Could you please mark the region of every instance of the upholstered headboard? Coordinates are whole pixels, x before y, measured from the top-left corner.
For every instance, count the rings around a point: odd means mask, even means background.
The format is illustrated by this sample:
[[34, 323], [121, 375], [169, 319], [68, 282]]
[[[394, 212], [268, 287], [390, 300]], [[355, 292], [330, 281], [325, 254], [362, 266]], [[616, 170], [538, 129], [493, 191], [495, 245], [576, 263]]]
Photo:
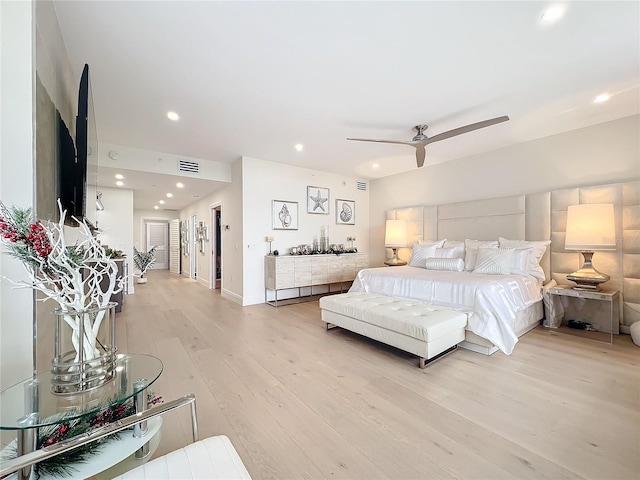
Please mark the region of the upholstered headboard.
[[[597, 253], [594, 257], [595, 266], [612, 277], [604, 287], [621, 291], [623, 296], [622, 331], [634, 322], [640, 320], [640, 181], [623, 183], [575, 188], [541, 193], [492, 198], [464, 202], [394, 209], [387, 211], [387, 219], [403, 219], [407, 221], [408, 245], [420, 239], [440, 239], [463, 240], [467, 238], [482, 240], [494, 240], [501, 236], [512, 239], [529, 240], [551, 240], [551, 244], [541, 262], [547, 280], [553, 279], [560, 284], [570, 284], [565, 275], [578, 269], [582, 262], [581, 254], [564, 250], [564, 239], [566, 227], [566, 212], [569, 205], [584, 203], [614, 203], [618, 244], [617, 251]], [[410, 258], [410, 249], [401, 249], [400, 257]]]

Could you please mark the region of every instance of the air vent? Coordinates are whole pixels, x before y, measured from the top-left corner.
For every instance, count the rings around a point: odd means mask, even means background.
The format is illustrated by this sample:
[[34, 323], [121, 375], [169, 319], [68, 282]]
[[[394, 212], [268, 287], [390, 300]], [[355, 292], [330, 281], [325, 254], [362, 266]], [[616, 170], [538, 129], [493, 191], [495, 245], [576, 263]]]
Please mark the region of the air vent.
[[193, 173], [198, 174], [199, 172], [199, 163], [197, 162], [178, 159], [178, 171], [180, 172]]
[[367, 183], [363, 181], [358, 181], [357, 180], [356, 185], [357, 190], [366, 191], [367, 189]]

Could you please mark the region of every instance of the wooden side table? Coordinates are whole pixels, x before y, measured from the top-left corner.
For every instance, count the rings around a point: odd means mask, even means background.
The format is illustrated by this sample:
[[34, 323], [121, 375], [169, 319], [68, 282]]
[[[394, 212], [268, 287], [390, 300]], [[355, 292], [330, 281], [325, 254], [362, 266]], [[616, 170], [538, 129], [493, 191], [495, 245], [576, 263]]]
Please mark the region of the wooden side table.
[[[597, 332], [608, 334], [609, 343], [612, 343], [613, 334], [619, 334], [620, 304], [620, 296], [619, 291], [613, 290], [591, 291], [580, 290], [574, 289], [569, 286], [562, 285], [549, 289], [549, 294], [563, 297], [567, 299], [563, 304], [565, 305], [565, 318], [568, 310], [572, 317], [580, 316], [581, 318], [570, 318], [573, 320], [582, 321], [591, 324], [593, 329]], [[606, 312], [606, 318], [601, 319], [597, 304], [594, 312], [588, 308], [589, 303], [604, 302], [608, 304], [604, 309]], [[583, 332], [586, 330], [581, 330], [577, 329], [576, 332]]]

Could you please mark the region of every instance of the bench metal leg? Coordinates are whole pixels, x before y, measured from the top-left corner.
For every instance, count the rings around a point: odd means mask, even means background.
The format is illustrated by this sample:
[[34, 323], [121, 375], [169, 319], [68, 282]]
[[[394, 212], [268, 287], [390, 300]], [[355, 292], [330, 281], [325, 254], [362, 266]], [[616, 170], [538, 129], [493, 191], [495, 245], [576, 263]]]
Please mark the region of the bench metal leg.
[[427, 359], [423, 357], [419, 357], [419, 366], [422, 370], [423, 369], [427, 366], [443, 357], [456, 350], [457, 350], [458, 346], [457, 344], [448, 349], [431, 358], [432, 359]]
[[335, 328], [338, 328], [338, 326], [334, 324], [327, 322], [326, 325], [326, 329], [327, 331]]

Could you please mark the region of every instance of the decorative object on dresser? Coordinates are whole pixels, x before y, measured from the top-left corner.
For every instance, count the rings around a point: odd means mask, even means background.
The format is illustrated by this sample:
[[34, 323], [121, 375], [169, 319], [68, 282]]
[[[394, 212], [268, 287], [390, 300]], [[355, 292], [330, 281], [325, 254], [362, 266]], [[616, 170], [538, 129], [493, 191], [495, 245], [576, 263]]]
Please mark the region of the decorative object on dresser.
[[298, 230], [298, 203], [296, 202], [280, 200], [272, 200], [272, 228], [275, 230]]
[[329, 214], [329, 189], [324, 187], [308, 186], [307, 189], [307, 213], [320, 214]]
[[406, 265], [407, 262], [399, 258], [397, 252], [399, 248], [407, 246], [406, 221], [404, 220], [386, 220], [385, 235], [385, 247], [392, 248], [392, 257], [386, 260], [384, 263], [390, 266], [399, 266]]
[[269, 250], [268, 255], [273, 255], [272, 248], [272, 242], [274, 241], [274, 237], [272, 236], [266, 236], [265, 239], [265, 241], [269, 243]]
[[565, 242], [565, 249], [581, 251], [584, 258], [584, 263], [581, 269], [568, 275], [566, 279], [576, 283], [573, 289], [595, 291], [600, 289], [600, 284], [609, 280], [609, 275], [598, 272], [592, 265], [592, 259], [594, 251], [605, 250], [616, 250], [616, 245], [614, 215], [614, 209], [613, 204], [583, 204], [569, 206], [567, 212], [567, 224]]
[[341, 225], [355, 225], [355, 201], [338, 199], [336, 201], [336, 224]]

